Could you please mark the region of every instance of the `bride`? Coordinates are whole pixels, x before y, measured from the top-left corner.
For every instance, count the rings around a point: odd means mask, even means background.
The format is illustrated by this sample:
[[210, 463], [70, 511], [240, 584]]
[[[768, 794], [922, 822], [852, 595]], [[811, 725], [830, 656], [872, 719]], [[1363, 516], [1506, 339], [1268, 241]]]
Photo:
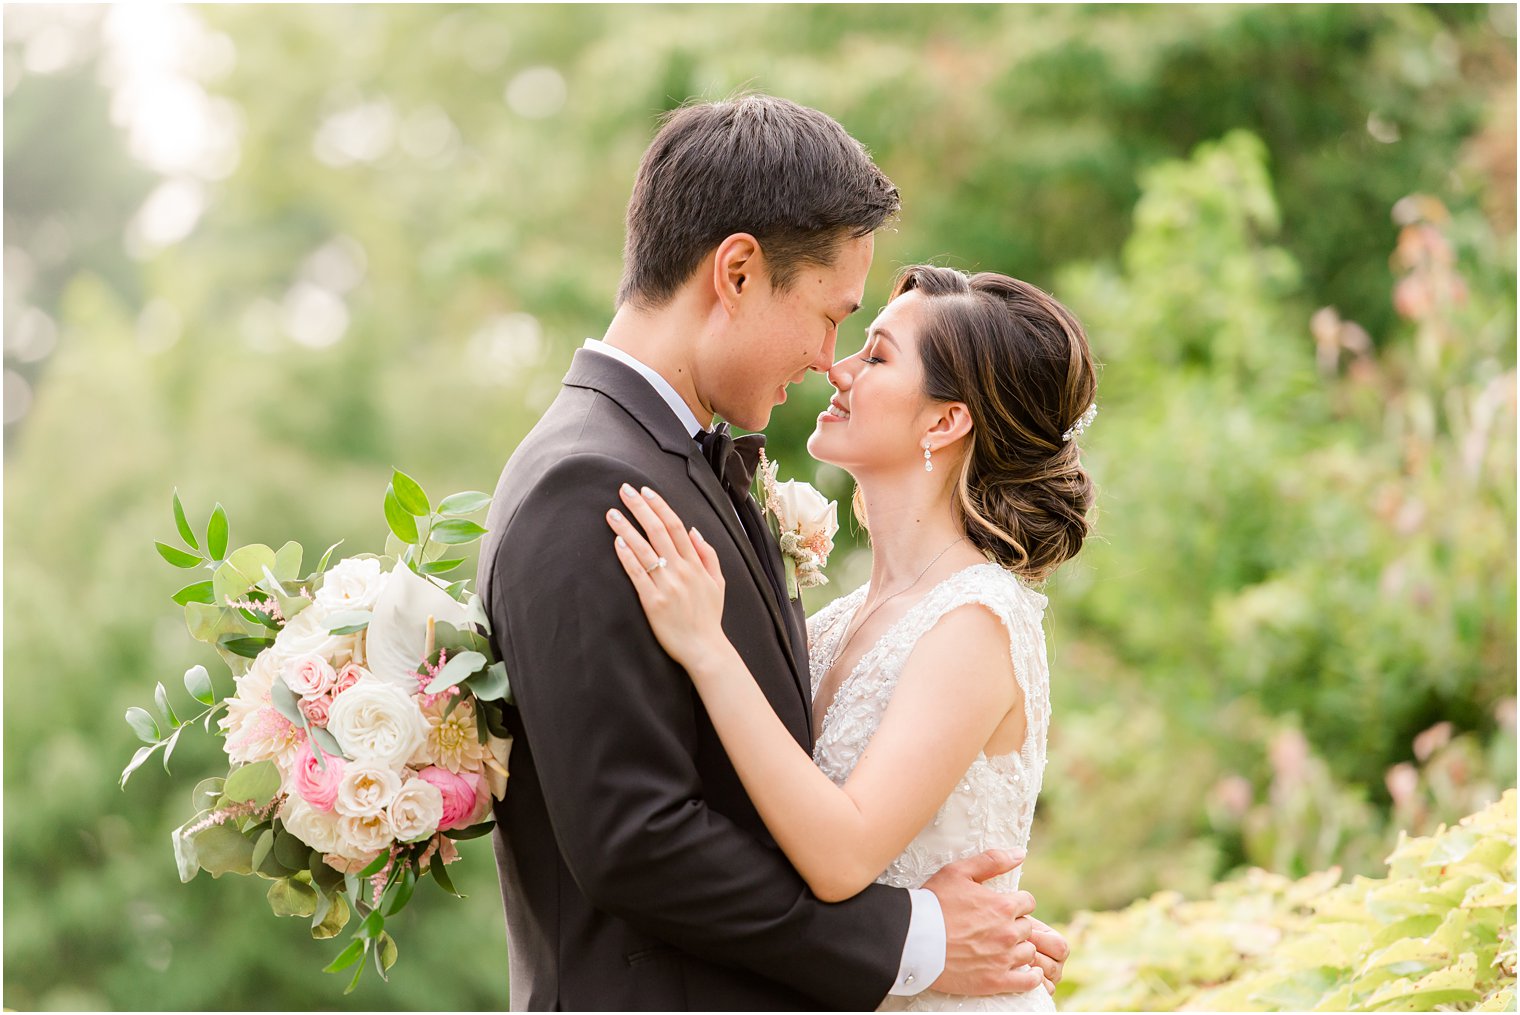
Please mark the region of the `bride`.
[[[687, 670], [753, 803], [775, 839], [820, 900], [842, 901], [874, 882], [919, 888], [940, 866], [994, 848], [1025, 851], [1044, 766], [1050, 700], [1042, 618], [1046, 597], [1033, 589], [1082, 547], [1094, 494], [1075, 439], [1095, 416], [1096, 373], [1084, 331], [1068, 310], [1032, 285], [1001, 275], [921, 266], [905, 269], [859, 353], [835, 363], [827, 375], [837, 390], [807, 444], [813, 457], [849, 470], [858, 484], [855, 509], [871, 535], [872, 569], [869, 582], [808, 619], [816, 747], [810, 759], [775, 716], [721, 627], [724, 583], [716, 554], [697, 529], [688, 530], [657, 493], [621, 495], [642, 532], [616, 511], [609, 514], [618, 554], [664, 649]], [[1048, 985], [1022, 994], [972, 998], [927, 991], [913, 997], [889, 996], [884, 1007], [910, 1009], [1054, 1010]], [[1018, 890], [1019, 868], [987, 884], [1007, 893]]]

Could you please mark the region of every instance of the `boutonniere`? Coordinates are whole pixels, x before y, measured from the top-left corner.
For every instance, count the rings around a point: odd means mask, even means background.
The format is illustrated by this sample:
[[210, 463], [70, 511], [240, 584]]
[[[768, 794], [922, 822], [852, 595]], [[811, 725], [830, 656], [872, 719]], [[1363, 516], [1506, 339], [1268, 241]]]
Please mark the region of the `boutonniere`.
[[786, 587], [789, 598], [797, 599], [801, 589], [825, 585], [828, 580], [822, 571], [833, 548], [833, 538], [838, 529], [836, 502], [825, 497], [809, 484], [798, 481], [777, 482], [777, 462], [768, 460], [762, 448], [757, 469], [763, 511], [779, 544], [786, 569]]

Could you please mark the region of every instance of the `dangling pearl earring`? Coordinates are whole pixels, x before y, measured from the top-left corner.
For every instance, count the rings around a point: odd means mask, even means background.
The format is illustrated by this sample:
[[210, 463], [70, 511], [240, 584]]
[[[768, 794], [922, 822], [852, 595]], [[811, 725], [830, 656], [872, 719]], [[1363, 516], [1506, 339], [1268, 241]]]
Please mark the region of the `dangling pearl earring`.
[[930, 443], [926, 443], [924, 447], [924, 468], [926, 472], [933, 472], [933, 465], [931, 459]]

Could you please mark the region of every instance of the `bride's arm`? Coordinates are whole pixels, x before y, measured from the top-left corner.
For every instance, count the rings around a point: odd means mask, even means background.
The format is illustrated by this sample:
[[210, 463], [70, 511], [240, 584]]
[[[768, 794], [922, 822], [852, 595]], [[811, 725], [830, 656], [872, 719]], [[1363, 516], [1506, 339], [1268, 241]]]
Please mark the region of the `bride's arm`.
[[[880, 727], [843, 788], [835, 785], [787, 732], [721, 628], [723, 580], [712, 549], [691, 536], [662, 499], [623, 495], [624, 502], [648, 533], [648, 541], [624, 518], [608, 516], [622, 543], [617, 550], [662, 644], [691, 676], [739, 776], [769, 831], [818, 897], [829, 902], [849, 898], [871, 883], [929, 822], [1011, 708], [1023, 714], [1004, 627], [987, 609], [971, 606], [952, 610], [920, 639], [906, 663]], [[660, 555], [667, 559], [666, 567], [646, 570]]]

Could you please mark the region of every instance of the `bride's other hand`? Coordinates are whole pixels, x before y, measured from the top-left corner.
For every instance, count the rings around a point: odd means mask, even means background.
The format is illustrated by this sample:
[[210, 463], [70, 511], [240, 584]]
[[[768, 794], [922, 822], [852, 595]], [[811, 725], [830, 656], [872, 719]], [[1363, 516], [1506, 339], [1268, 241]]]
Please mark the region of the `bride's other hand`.
[[[628, 512], [642, 527], [643, 533], [619, 510], [610, 510], [605, 518], [617, 536], [615, 551], [636, 590], [657, 639], [670, 656], [690, 671], [702, 660], [730, 647], [721, 627], [725, 584], [717, 554], [695, 528], [689, 530], [662, 497], [646, 486], [641, 493], [625, 483], [618, 492]], [[664, 566], [655, 566], [663, 558]]]
[[1066, 939], [1058, 932], [1033, 916], [1024, 917], [1034, 926], [1034, 931], [1028, 936], [1028, 941], [1036, 946], [1037, 952], [1033, 962], [1044, 972], [1046, 990], [1053, 994], [1062, 976], [1065, 963], [1070, 954], [1070, 946]]

